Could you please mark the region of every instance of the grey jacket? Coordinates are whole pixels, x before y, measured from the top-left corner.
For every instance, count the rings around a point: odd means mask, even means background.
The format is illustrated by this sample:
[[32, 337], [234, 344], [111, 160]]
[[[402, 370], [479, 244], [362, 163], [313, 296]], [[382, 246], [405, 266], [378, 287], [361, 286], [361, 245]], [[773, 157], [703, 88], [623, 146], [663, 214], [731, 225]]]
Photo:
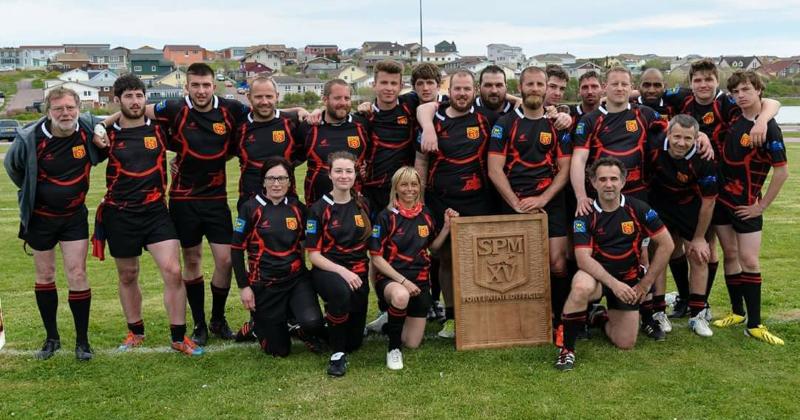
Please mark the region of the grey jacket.
[[[36, 146], [36, 128], [45, 121], [47, 117], [42, 117], [36, 123], [28, 125], [18, 133], [8, 151], [4, 160], [4, 167], [13, 183], [19, 188], [18, 195], [18, 200], [20, 208], [20, 217], [23, 233], [27, 231], [28, 226], [33, 210], [35, 198], [38, 172]], [[94, 125], [103, 120], [94, 117], [87, 113], [79, 115], [79, 126], [88, 132], [92, 134]], [[93, 144], [90, 137], [87, 147], [87, 153], [91, 164], [95, 165], [102, 160], [97, 148]]]

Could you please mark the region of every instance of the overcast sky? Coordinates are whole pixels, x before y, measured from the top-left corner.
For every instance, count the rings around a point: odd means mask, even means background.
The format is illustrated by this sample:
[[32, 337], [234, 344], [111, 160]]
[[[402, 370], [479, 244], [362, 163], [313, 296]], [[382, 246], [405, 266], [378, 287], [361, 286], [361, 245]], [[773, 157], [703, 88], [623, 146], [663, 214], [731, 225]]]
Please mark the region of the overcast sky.
[[[681, 56], [694, 53], [708, 56], [725, 55], [800, 55], [800, 0], [616, 1], [552, 1], [545, 7], [539, 2], [520, 0], [502, 2], [484, 1], [423, 0], [423, 43], [431, 49], [442, 40], [455, 41], [461, 55], [485, 55], [488, 43], [504, 43], [521, 47], [527, 56], [548, 52], [568, 52], [580, 57], [614, 55], [622, 53], [651, 53]], [[402, 43], [419, 42], [419, 0], [374, 1], [356, 0], [230, 1], [226, 7], [220, 7], [223, 1], [201, 0], [191, 1], [137, 0], [119, 1], [97, 0], [0, 0], [1, 31], [0, 46], [17, 46], [27, 44], [104, 43], [132, 48], [148, 45], [159, 48], [166, 44], [198, 44], [209, 49], [270, 43], [299, 47], [312, 43], [335, 43], [341, 48], [358, 47], [364, 41], [396, 41]]]

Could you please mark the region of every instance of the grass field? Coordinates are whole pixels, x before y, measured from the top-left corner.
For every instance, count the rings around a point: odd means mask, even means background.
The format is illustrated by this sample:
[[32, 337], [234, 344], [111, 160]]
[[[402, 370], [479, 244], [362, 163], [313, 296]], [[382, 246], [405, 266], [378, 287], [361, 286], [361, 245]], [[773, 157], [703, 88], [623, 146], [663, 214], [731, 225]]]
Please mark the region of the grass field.
[[[33, 264], [16, 237], [19, 221], [14, 189], [6, 176], [0, 176], [0, 231], [6, 245], [0, 251], [0, 294], [6, 319], [8, 344], [0, 354], [0, 418], [72, 417], [77, 418], [172, 418], [176, 417], [325, 418], [533, 418], [800, 418], [797, 391], [800, 387], [800, 363], [796, 351], [800, 342], [800, 289], [795, 288], [800, 205], [800, 184], [792, 177], [766, 216], [762, 263], [764, 280], [763, 309], [765, 323], [788, 344], [777, 348], [744, 337], [742, 329], [716, 330], [712, 339], [702, 339], [689, 332], [684, 321], [677, 323], [666, 342], [655, 343], [642, 336], [634, 351], [619, 351], [600, 337], [578, 344], [576, 370], [563, 374], [552, 369], [555, 351], [552, 346], [464, 352], [455, 352], [453, 342], [432, 337], [438, 326], [429, 325], [429, 335], [419, 350], [404, 352], [406, 369], [393, 373], [385, 368], [385, 339], [371, 337], [362, 349], [349, 357], [350, 368], [346, 377], [334, 380], [324, 375], [328, 357], [308, 353], [303, 346], [295, 343], [291, 357], [279, 360], [262, 354], [256, 345], [223, 344], [213, 339], [205, 356], [193, 359], [168, 351], [168, 325], [161, 301], [161, 282], [148, 254], [143, 257], [141, 276], [147, 332], [146, 348], [124, 354], [113, 352], [127, 330], [117, 297], [116, 272], [112, 261], [89, 260], [88, 273], [93, 293], [90, 338], [97, 355], [90, 363], [77, 363], [73, 356], [74, 332], [66, 298], [67, 286], [59, 265], [59, 323], [64, 347], [54, 359], [43, 362], [32, 359], [44, 337], [33, 294]], [[727, 296], [720, 272], [711, 296], [715, 315], [725, 313]], [[239, 325], [246, 317], [234, 288], [227, 305], [230, 324]], [[96, 205], [104, 192], [103, 168], [94, 169], [89, 204]], [[787, 144], [790, 164], [800, 161], [800, 144]], [[236, 191], [237, 171], [233, 160], [229, 164], [229, 191]], [[206, 258], [206, 279], [212, 269]]]

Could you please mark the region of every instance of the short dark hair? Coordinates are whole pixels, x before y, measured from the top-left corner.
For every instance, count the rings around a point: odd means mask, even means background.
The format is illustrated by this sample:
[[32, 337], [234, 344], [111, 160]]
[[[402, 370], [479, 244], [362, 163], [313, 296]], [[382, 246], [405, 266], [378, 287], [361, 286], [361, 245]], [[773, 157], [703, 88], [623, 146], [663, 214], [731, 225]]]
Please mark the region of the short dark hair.
[[764, 84], [760, 77], [753, 71], [748, 71], [738, 70], [731, 75], [728, 79], [727, 84], [727, 88], [729, 92], [733, 92], [733, 91], [740, 83], [750, 82], [754, 88], [763, 92], [764, 88]]
[[402, 64], [395, 60], [383, 60], [376, 63], [374, 67], [374, 74], [376, 77], [379, 72], [382, 72], [393, 75], [399, 74], [402, 75], [404, 68]]
[[504, 83], [506, 82], [506, 78], [505, 73], [499, 66], [495, 65], [490, 65], [481, 70], [479, 74], [478, 83], [481, 84], [483, 76], [487, 73], [498, 74], [502, 74]]
[[602, 157], [594, 161], [591, 166], [587, 170], [587, 174], [590, 180], [596, 179], [597, 173], [598, 168], [602, 166], [617, 166], [620, 170], [623, 181], [627, 175], [627, 170], [623, 162], [616, 158], [606, 156], [608, 157]]
[[703, 71], [707, 72], [711, 72], [719, 82], [719, 73], [716, 65], [711, 59], [705, 58], [704, 59], [698, 60], [691, 63], [689, 71], [689, 80], [691, 81], [695, 73]]
[[559, 65], [554, 64], [550, 64], [545, 67], [545, 71], [548, 79], [552, 76], [565, 81], [569, 81], [569, 77], [566, 71]]
[[291, 190], [292, 183], [294, 182], [293, 169], [291, 164], [285, 158], [273, 156], [266, 159], [263, 164], [260, 170], [260, 177], [262, 184], [267, 172], [274, 167], [278, 166], [282, 166], [286, 170], [290, 180], [289, 189]]
[[441, 84], [441, 73], [439, 69], [435, 64], [431, 63], [422, 63], [417, 65], [412, 69], [411, 78], [411, 82], [412, 86], [415, 85], [417, 80], [422, 79], [430, 79], [435, 80], [437, 84]]
[[207, 64], [202, 62], [197, 62], [191, 64], [187, 69], [186, 73], [187, 77], [191, 75], [200, 76], [213, 76], [214, 72], [212, 68]]
[[474, 85], [475, 79], [474, 73], [467, 69], [461, 68], [454, 72], [454, 73], [450, 74], [449, 79], [452, 87], [452, 79], [456, 76], [467, 76], [471, 78]]
[[598, 82], [603, 83], [602, 76], [595, 71], [593, 70], [589, 70], [582, 74], [578, 79], [578, 87], [585, 80], [589, 79], [594, 78], [598, 80]]
[[524, 68], [520, 74], [519, 79], [519, 83], [521, 86], [524, 82], [524, 80], [526, 75], [532, 73], [540, 73], [545, 75], [546, 78], [546, 72], [542, 68], [535, 66], [530, 66], [525, 68]]
[[141, 90], [143, 94], [147, 92], [144, 84], [139, 77], [131, 73], [129, 73], [124, 75], [117, 78], [113, 85], [114, 97], [121, 97], [125, 91], [132, 91]]

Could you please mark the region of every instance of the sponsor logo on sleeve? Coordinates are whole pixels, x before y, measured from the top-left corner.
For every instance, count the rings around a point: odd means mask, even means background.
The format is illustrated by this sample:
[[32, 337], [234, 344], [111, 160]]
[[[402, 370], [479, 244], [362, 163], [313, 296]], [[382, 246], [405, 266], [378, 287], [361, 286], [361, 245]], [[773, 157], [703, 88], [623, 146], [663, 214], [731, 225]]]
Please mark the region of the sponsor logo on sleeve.
[[577, 124], [576, 131], [575, 131], [577, 135], [584, 135], [585, 133], [585, 123], [581, 122]]
[[245, 229], [246, 225], [246, 221], [244, 219], [238, 218], [237, 218], [234, 223], [233, 230], [238, 233], [243, 233]]
[[501, 140], [503, 137], [503, 129], [502, 127], [498, 125], [494, 125], [491, 132], [491, 138]]
[[645, 220], [648, 222], [651, 222], [658, 218], [658, 216], [657, 212], [653, 209], [649, 209], [645, 216]]
[[166, 109], [167, 104], [165, 100], [164, 100], [155, 105], [155, 111], [157, 112], [161, 112]]
[[573, 229], [574, 233], [586, 233], [587, 231], [585, 222], [581, 220], [575, 220], [573, 224]]
[[307, 221], [306, 228], [306, 234], [316, 234], [317, 232], [317, 221], [312, 219]]

